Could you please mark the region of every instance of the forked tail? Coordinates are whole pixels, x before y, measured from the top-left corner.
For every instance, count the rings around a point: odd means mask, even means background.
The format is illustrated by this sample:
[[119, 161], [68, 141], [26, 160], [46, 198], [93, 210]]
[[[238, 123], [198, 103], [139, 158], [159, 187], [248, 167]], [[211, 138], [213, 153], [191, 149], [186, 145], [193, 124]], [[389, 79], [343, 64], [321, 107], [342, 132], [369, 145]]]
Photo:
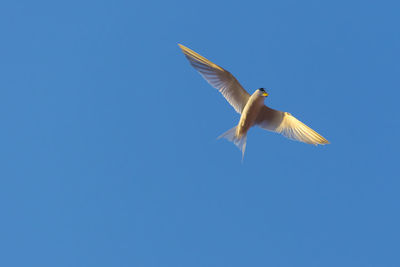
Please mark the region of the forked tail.
[[242, 161], [243, 161], [246, 145], [247, 138], [247, 134], [245, 134], [241, 136], [240, 137], [236, 135], [236, 126], [235, 126], [218, 137], [217, 139], [224, 138], [234, 143], [242, 152]]

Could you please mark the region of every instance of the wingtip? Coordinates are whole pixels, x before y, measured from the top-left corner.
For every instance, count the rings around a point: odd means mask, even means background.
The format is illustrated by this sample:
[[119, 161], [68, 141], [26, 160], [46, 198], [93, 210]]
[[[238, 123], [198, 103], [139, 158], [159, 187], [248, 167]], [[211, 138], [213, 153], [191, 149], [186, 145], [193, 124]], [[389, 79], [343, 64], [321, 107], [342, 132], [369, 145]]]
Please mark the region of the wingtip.
[[322, 140], [314, 143], [310, 143], [313, 144], [314, 146], [323, 145], [321, 146], [326, 145], [331, 143], [327, 140], [325, 139], [324, 139]]
[[187, 48], [185, 46], [179, 43], [178, 44], [178, 45], [180, 49], [184, 50]]
[[319, 144], [322, 145], [326, 145], [331, 143], [327, 140], [325, 139]]

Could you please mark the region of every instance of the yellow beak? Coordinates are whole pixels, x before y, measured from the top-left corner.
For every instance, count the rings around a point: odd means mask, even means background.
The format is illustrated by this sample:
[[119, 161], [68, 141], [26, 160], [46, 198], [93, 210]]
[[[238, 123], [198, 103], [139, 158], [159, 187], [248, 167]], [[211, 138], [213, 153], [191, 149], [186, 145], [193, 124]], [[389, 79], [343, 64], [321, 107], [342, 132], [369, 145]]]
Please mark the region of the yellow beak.
[[268, 93], [264, 92], [266, 93], [261, 94], [266, 97], [267, 95], [268, 97]]

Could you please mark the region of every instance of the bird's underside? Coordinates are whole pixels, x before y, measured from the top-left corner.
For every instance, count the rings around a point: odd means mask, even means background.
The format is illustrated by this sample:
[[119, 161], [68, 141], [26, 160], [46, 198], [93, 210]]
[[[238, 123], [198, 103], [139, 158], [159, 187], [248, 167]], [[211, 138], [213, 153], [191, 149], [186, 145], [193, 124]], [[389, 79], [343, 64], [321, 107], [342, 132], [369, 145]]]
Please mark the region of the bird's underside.
[[220, 136], [226, 138], [234, 143], [242, 150], [243, 156], [245, 151], [247, 131], [253, 126], [256, 125], [266, 130], [279, 133], [291, 139], [309, 144], [319, 145], [330, 144], [327, 140], [319, 134], [287, 112], [282, 112], [268, 107], [264, 105], [264, 99], [268, 95], [263, 88], [258, 89], [251, 95], [244, 89], [232, 74], [193, 51], [179, 43], [180, 47], [192, 66], [199, 72], [208, 83], [217, 89], [241, 116], [238, 125]]

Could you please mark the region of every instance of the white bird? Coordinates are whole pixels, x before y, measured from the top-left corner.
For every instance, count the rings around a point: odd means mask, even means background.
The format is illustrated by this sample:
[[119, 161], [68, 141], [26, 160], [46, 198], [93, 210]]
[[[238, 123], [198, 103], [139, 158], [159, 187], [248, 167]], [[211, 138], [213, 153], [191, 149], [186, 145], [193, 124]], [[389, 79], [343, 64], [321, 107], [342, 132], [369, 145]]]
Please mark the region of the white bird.
[[264, 105], [264, 100], [268, 95], [264, 88], [259, 88], [251, 95], [244, 89], [233, 75], [229, 72], [188, 48], [180, 44], [178, 44], [191, 65], [198, 71], [209, 84], [217, 89], [241, 116], [238, 125], [227, 131], [218, 138], [225, 138], [234, 143], [242, 152], [242, 159], [243, 159], [246, 146], [247, 133], [250, 128], [256, 125], [264, 129], [275, 132], [280, 133], [286, 137], [294, 140], [303, 142], [308, 144], [321, 145], [330, 144], [327, 140], [319, 134], [304, 124], [289, 113], [272, 109]]

